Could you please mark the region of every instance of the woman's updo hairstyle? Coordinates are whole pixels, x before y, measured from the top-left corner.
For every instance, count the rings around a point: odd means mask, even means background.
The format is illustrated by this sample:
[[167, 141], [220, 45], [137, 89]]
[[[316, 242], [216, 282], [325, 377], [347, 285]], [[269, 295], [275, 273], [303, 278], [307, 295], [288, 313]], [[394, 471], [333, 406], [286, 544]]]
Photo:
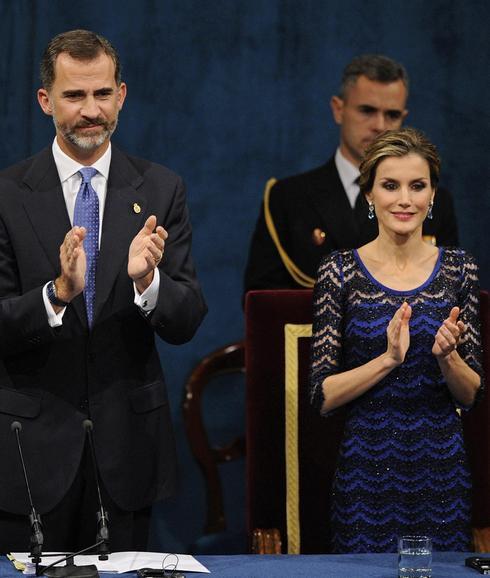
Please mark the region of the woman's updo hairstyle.
[[377, 168], [379, 164], [383, 159], [391, 157], [402, 157], [412, 153], [417, 154], [428, 162], [430, 173], [431, 188], [436, 189], [439, 181], [440, 165], [440, 158], [436, 148], [421, 131], [408, 127], [395, 130], [389, 130], [379, 135], [369, 146], [366, 150], [362, 161], [360, 165], [360, 175], [359, 180], [360, 192], [365, 195], [372, 190]]

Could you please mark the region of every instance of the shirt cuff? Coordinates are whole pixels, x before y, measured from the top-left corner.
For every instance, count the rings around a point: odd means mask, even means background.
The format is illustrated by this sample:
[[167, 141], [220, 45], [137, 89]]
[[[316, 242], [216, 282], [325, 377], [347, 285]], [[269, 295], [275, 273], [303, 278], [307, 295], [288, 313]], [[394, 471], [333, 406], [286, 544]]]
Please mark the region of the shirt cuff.
[[62, 320], [66, 307], [65, 307], [58, 313], [55, 312], [51, 303], [48, 298], [47, 293], [47, 288], [48, 282], [43, 288], [42, 294], [45, 307], [48, 318], [48, 322], [51, 327], [58, 327], [62, 326]]
[[137, 291], [135, 283], [133, 283], [134, 291], [134, 302], [146, 316], [149, 314], [156, 308], [158, 300], [160, 279], [159, 270], [157, 266], [154, 270], [153, 280], [146, 290], [141, 294]]

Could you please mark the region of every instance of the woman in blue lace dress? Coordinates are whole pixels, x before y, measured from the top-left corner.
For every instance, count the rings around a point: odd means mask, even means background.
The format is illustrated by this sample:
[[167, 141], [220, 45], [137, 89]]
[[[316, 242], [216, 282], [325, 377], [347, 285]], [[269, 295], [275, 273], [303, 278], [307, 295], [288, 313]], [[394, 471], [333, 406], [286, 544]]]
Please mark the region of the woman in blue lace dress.
[[471, 256], [461, 249], [436, 247], [422, 238], [422, 222], [431, 215], [440, 164], [436, 149], [420, 132], [407, 128], [382, 134], [371, 144], [361, 165], [360, 190], [368, 199], [370, 216], [378, 219], [379, 233], [375, 240], [356, 250], [338, 251], [324, 258], [320, 265], [314, 295], [314, 314], [311, 375], [312, 401], [324, 415], [346, 404], [347, 418], [333, 485], [333, 505], [331, 515], [333, 552], [396, 552], [398, 536], [411, 534], [431, 536], [435, 550], [468, 550], [470, 546], [470, 499], [471, 483], [465, 454], [460, 417], [456, 408], [470, 408], [482, 387], [481, 352], [479, 330], [479, 294], [476, 264]]

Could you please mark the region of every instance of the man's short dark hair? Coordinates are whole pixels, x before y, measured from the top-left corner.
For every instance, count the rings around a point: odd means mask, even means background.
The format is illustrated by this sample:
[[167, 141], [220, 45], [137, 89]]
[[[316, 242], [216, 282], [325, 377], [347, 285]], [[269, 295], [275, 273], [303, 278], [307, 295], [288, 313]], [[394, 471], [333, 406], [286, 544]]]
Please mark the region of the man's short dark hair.
[[405, 86], [408, 94], [409, 82], [407, 73], [404, 66], [392, 59], [382, 55], [370, 54], [366, 54], [355, 57], [344, 69], [342, 79], [339, 96], [344, 100], [348, 87], [355, 83], [360, 76], [366, 76], [369, 80], [384, 83], [389, 83], [401, 80]]
[[55, 80], [55, 66], [57, 57], [62, 53], [67, 53], [71, 58], [86, 62], [96, 59], [102, 52], [111, 57], [115, 65], [115, 80], [118, 86], [121, 84], [121, 67], [119, 57], [116, 51], [109, 41], [103, 37], [91, 31], [78, 29], [59, 34], [52, 39], [47, 46], [43, 55], [40, 66], [40, 75], [42, 84], [45, 89], [49, 91], [52, 87]]

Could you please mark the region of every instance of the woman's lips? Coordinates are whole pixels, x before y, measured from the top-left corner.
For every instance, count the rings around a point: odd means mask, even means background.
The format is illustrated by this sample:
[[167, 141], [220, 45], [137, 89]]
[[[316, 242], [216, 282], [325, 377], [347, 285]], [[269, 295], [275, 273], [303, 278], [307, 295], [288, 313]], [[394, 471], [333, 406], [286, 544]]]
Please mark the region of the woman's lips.
[[411, 219], [414, 215], [414, 213], [398, 212], [393, 212], [392, 215], [397, 219], [403, 221], [407, 221]]

